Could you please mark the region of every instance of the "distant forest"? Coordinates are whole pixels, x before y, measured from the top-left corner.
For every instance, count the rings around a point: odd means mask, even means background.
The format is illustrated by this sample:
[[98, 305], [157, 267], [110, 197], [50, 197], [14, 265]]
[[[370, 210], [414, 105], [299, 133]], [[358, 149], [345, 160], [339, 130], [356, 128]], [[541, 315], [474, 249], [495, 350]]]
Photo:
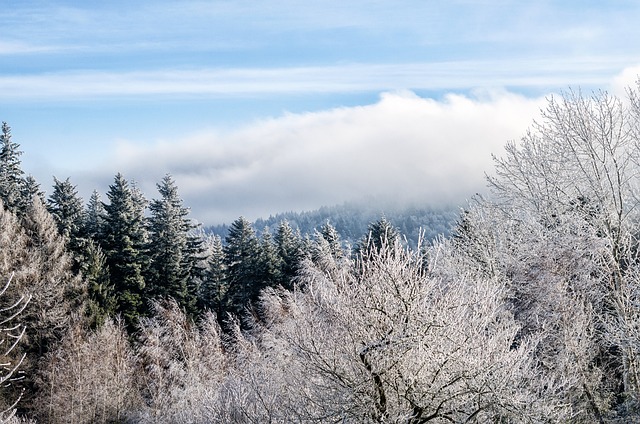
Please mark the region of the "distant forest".
[[[368, 234], [370, 224], [384, 217], [406, 238], [408, 244], [415, 248], [421, 239], [428, 242], [439, 236], [448, 237], [460, 214], [461, 207], [426, 207], [408, 206], [401, 208], [383, 208], [378, 206], [376, 201], [369, 204], [351, 202], [333, 206], [325, 206], [313, 211], [301, 212], [286, 212], [273, 215], [266, 219], [260, 218], [252, 223], [253, 227], [259, 236], [267, 229], [275, 229], [282, 221], [287, 221], [292, 228], [300, 232], [304, 236], [311, 236], [325, 224], [330, 223], [340, 235], [344, 242], [354, 246], [360, 239]], [[229, 225], [223, 224], [204, 228], [206, 232], [217, 235], [224, 240], [229, 230]]]
[[[5, 122], [0, 132], [0, 284], [0, 422], [21, 423], [618, 423], [640, 422], [640, 83], [622, 99], [602, 91], [588, 96], [572, 91], [549, 99], [546, 108], [519, 142], [508, 142], [488, 181], [490, 195], [475, 198], [461, 211], [446, 209], [369, 210], [347, 204], [304, 213], [286, 213], [252, 223], [241, 216], [227, 227], [201, 228], [192, 221], [171, 175], [164, 176], [150, 199], [118, 172], [104, 196], [95, 191], [85, 204], [70, 180], [55, 180], [49, 197], [21, 168], [20, 149]], [[428, 231], [425, 241], [418, 241], [419, 227]]]

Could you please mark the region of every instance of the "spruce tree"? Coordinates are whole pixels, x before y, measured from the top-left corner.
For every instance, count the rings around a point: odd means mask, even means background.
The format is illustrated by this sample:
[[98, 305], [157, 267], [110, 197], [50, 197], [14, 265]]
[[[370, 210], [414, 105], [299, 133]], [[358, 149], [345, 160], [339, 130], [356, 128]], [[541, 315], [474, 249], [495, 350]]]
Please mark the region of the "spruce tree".
[[118, 173], [108, 191], [107, 196], [109, 203], [103, 204], [105, 212], [104, 217], [104, 225], [102, 229], [101, 245], [106, 256], [106, 260], [110, 273], [110, 280], [115, 289], [117, 302], [116, 311], [122, 314], [129, 329], [133, 329], [138, 319], [145, 309], [143, 298], [145, 283], [143, 272], [146, 262], [146, 232], [144, 222], [144, 209], [142, 203], [123, 176]]
[[89, 199], [84, 215], [83, 233], [87, 238], [98, 241], [102, 232], [104, 221], [105, 209], [99, 193], [95, 189]]
[[86, 258], [87, 240], [83, 235], [83, 217], [84, 213], [82, 200], [78, 195], [76, 187], [68, 179], [61, 181], [54, 177], [54, 181], [53, 192], [49, 198], [47, 209], [52, 215], [57, 225], [59, 232], [67, 241], [67, 246], [74, 258], [74, 268], [77, 272]]
[[221, 238], [215, 234], [207, 240], [207, 247], [206, 251], [207, 261], [207, 266], [204, 273], [203, 280], [199, 292], [199, 300], [200, 310], [210, 310], [216, 313], [218, 319], [223, 319], [226, 311], [226, 306], [225, 301], [227, 290], [225, 258]]
[[279, 255], [273, 238], [268, 227], [266, 227], [262, 235], [259, 266], [260, 279], [265, 287], [275, 287], [279, 285], [282, 280], [281, 272], [282, 266], [282, 260]]
[[201, 270], [199, 264], [201, 254], [203, 250], [201, 239], [191, 234], [197, 226], [188, 218], [189, 210], [183, 206], [183, 200], [179, 197], [177, 186], [170, 175], [166, 175], [161, 183], [157, 185], [161, 198], [152, 201], [149, 208], [151, 214], [148, 221], [149, 235], [148, 251], [150, 260], [147, 275], [148, 290], [153, 297], [173, 297], [190, 315], [195, 313], [198, 287]]
[[32, 175], [28, 175], [25, 180], [23, 191], [23, 197], [27, 204], [31, 204], [37, 198], [42, 204], [46, 204], [45, 195], [43, 191], [42, 191], [39, 183], [35, 179]]
[[301, 267], [302, 261], [305, 255], [302, 241], [299, 232], [294, 232], [287, 220], [282, 220], [279, 225], [274, 238], [279, 258], [279, 263], [280, 267], [279, 272], [279, 284], [288, 289], [293, 288], [293, 281]]
[[392, 225], [386, 218], [384, 215], [378, 220], [368, 225], [368, 232], [360, 241], [357, 245], [355, 251], [361, 258], [365, 258], [369, 256], [372, 251], [379, 252], [383, 247], [392, 245], [400, 240], [400, 234], [397, 228]]
[[260, 292], [265, 286], [263, 279], [261, 261], [261, 246], [252, 226], [244, 217], [240, 217], [230, 225], [224, 248], [225, 262], [227, 273], [227, 286], [226, 301], [230, 312], [239, 314], [253, 301], [257, 300]]
[[12, 141], [11, 129], [7, 123], [3, 121], [0, 133], [0, 198], [6, 208], [22, 217], [26, 212], [28, 205], [25, 198], [25, 185], [24, 173], [21, 168], [21, 162], [20, 157], [23, 152], [19, 149], [20, 145]]
[[54, 182], [53, 191], [48, 201], [48, 210], [53, 216], [60, 232], [64, 236], [71, 238], [79, 237], [83, 222], [83, 209], [82, 200], [78, 195], [76, 187], [72, 185], [69, 179], [62, 181], [54, 177]]

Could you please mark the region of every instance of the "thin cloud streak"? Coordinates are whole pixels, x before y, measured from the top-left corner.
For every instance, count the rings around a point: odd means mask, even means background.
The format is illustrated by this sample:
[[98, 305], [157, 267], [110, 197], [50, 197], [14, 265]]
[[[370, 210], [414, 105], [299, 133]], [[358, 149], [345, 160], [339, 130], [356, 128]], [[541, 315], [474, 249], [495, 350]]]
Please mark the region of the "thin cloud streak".
[[131, 72], [77, 71], [31, 75], [0, 75], [0, 89], [4, 100], [33, 101], [71, 101], [80, 99], [152, 96], [204, 96], [219, 97], [287, 93], [343, 93], [408, 89], [449, 90], [483, 87], [537, 87], [544, 89], [573, 85], [589, 86], [606, 84], [629, 60], [624, 57], [595, 57], [576, 60], [469, 61], [430, 63], [388, 64], [355, 64], [332, 66], [278, 68], [254, 68], [138, 71]]

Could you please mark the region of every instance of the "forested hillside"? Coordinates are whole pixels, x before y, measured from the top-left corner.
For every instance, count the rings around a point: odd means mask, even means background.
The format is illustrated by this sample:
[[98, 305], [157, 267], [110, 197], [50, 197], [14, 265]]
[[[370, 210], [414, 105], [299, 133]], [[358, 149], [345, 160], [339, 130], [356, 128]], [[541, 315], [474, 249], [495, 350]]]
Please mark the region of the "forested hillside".
[[85, 203], [70, 180], [55, 179], [49, 196], [21, 168], [21, 151], [5, 122], [0, 135], [0, 278], [8, 286], [0, 292], [3, 360], [0, 397], [3, 422], [77, 423], [116, 422], [147, 423], [381, 422], [628, 423], [640, 420], [640, 84], [623, 100], [603, 92], [587, 96], [572, 91], [550, 100], [541, 117], [518, 142], [511, 142], [496, 157], [490, 196], [475, 198], [456, 221], [450, 234], [419, 245], [404, 243], [422, 225], [438, 227], [426, 231], [446, 233], [447, 211], [417, 210], [404, 215], [375, 216], [364, 231], [347, 207], [279, 216], [253, 224], [240, 216], [223, 235], [211, 235], [193, 223], [171, 175], [164, 177], [150, 199], [118, 172], [103, 196], [97, 190]]
[[[267, 229], [275, 228], [283, 221], [287, 221], [293, 229], [298, 231], [303, 235], [311, 236], [327, 222], [333, 226], [345, 242], [354, 245], [364, 236], [368, 233], [368, 225], [384, 217], [399, 230], [410, 246], [415, 248], [421, 239], [426, 240], [432, 240], [441, 235], [448, 237], [460, 214], [460, 206], [422, 207], [413, 206], [397, 207], [383, 207], [373, 199], [369, 202], [354, 202], [333, 206], [325, 206], [313, 211], [279, 213], [265, 219], [261, 218], [252, 223], [256, 233], [261, 234]], [[208, 226], [206, 231], [224, 238], [230, 226], [224, 225]]]

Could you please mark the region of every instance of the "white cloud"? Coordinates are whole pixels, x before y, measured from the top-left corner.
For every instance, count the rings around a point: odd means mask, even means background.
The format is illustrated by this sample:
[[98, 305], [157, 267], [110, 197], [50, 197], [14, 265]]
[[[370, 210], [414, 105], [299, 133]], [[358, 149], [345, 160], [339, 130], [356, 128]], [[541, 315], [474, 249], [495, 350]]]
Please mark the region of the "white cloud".
[[157, 195], [153, 183], [169, 172], [175, 177], [186, 204], [192, 207], [194, 217], [207, 223], [228, 222], [242, 215], [253, 218], [287, 210], [304, 210], [370, 196], [393, 201], [418, 201], [430, 204], [452, 201], [462, 202], [484, 187], [484, 173], [492, 168], [491, 153], [500, 153], [508, 139], [518, 139], [534, 118], [541, 104], [540, 100], [526, 98], [507, 92], [485, 93], [481, 98], [449, 95], [440, 101], [418, 97], [410, 92], [384, 93], [376, 104], [356, 107], [341, 108], [315, 113], [291, 114], [258, 122], [230, 133], [201, 133], [176, 141], [163, 140], [148, 146], [122, 141], [115, 156], [107, 161], [103, 179], [111, 178], [116, 171], [122, 171], [127, 178], [138, 180], [149, 198]]
[[584, 57], [586, 58], [543, 61], [536, 59], [500, 61], [472, 61], [390, 64], [350, 64], [308, 67], [268, 68], [236, 68], [138, 71], [130, 72], [78, 71], [40, 74], [0, 75], [0, 91], [5, 102], [11, 100], [47, 100], [66, 101], [78, 99], [159, 96], [172, 96], [221, 97], [256, 95], [271, 95], [281, 93], [349, 93], [409, 89], [448, 90], [475, 87], [523, 87], [545, 89], [575, 85], [590, 86], [607, 84], [628, 60], [623, 57]]

